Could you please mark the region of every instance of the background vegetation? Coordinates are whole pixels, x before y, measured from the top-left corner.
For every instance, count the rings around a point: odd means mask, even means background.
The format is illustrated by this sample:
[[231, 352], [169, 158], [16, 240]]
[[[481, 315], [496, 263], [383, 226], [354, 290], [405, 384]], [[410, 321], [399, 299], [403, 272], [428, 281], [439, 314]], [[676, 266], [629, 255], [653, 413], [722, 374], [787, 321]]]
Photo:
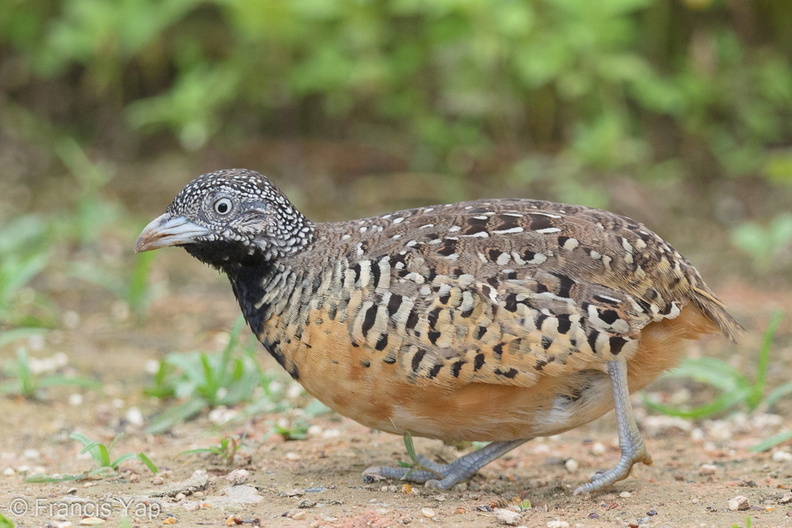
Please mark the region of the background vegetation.
[[[0, 96], [7, 111], [3, 113], [4, 142], [42, 147], [50, 159], [37, 159], [36, 168], [59, 157], [52, 147], [52, 135], [67, 135], [115, 160], [155, 156], [167, 150], [198, 151], [249, 142], [251, 138], [340, 140], [386, 152], [412, 171], [443, 173], [458, 179], [510, 174], [527, 181], [542, 176], [544, 167], [569, 181], [616, 173], [652, 183], [687, 177], [701, 187], [730, 177], [786, 186], [792, 181], [792, 66], [791, 12], [785, 0], [604, 0], [596, 3], [573, 0], [441, 0], [435, 1], [213, 0], [10, 0], [0, 16]], [[14, 166], [10, 177], [21, 177], [31, 166]]]
[[[194, 175], [221, 167], [246, 165], [271, 175], [313, 218], [337, 219], [414, 205], [496, 195], [534, 196], [610, 208], [640, 218], [681, 247], [717, 285], [734, 282], [774, 294], [789, 290], [792, 268], [792, 14], [788, 0], [392, 0], [4, 0], [0, 20], [0, 331], [29, 327], [77, 329], [98, 310], [122, 329], [148, 320], [151, 301], [195, 277], [155, 275], [149, 254], [133, 260], [130, 249], [137, 231]], [[184, 386], [210, 387], [206, 401], [226, 401], [217, 392], [207, 355], [170, 356], [154, 381], [160, 398], [173, 397]], [[748, 327], [764, 329], [774, 309], [787, 301], [777, 299], [756, 311], [736, 305]], [[250, 361], [226, 349], [219, 365], [235, 375]], [[27, 397], [65, 380], [32, 373]], [[7, 372], [28, 372], [28, 343]], [[783, 318], [775, 337], [788, 344], [788, 322]], [[263, 377], [251, 367], [252, 385]]]

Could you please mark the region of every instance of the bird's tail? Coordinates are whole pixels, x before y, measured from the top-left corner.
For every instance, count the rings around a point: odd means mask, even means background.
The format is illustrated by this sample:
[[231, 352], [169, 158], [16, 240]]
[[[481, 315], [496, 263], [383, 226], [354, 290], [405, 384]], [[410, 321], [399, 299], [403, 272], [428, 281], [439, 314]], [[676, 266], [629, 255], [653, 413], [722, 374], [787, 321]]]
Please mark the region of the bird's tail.
[[693, 302], [720, 330], [723, 334], [736, 343], [738, 335], [745, 332], [744, 327], [727, 311], [724, 303], [711, 291], [704, 284], [693, 287], [691, 293], [691, 298]]

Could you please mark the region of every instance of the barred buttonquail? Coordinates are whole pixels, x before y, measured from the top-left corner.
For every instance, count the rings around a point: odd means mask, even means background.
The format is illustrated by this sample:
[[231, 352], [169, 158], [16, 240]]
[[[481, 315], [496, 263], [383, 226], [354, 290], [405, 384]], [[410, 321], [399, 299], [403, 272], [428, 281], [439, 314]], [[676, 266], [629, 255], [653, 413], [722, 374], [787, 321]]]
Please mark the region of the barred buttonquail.
[[305, 218], [267, 178], [251, 170], [233, 169], [203, 175], [186, 185], [163, 214], [145, 227], [135, 246], [137, 252], [182, 245], [192, 256], [226, 273], [248, 324], [270, 354], [311, 394], [341, 414], [377, 430], [453, 441], [473, 440], [493, 442], [446, 465], [420, 458], [423, 470], [371, 467], [365, 473], [420, 482], [446, 489], [472, 476], [479, 468], [533, 437], [558, 434], [586, 423], [615, 407], [622, 456], [615, 467], [576, 489], [575, 493], [595, 491], [627, 477], [635, 462], [652, 463], [633, 417], [629, 396], [679, 361], [684, 340], [719, 331], [733, 339], [741, 329], [688, 261], [660, 237], [630, 218], [586, 207], [523, 199], [486, 200], [418, 208], [355, 221], [314, 223]]

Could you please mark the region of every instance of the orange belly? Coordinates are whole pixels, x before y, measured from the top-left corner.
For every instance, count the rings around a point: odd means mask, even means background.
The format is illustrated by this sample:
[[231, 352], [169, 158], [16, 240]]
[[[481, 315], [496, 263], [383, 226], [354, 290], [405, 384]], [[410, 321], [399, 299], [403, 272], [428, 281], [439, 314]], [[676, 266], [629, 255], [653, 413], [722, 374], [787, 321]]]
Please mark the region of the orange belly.
[[[308, 327], [290, 355], [299, 368], [299, 380], [309, 393], [339, 413], [369, 427], [396, 434], [406, 433], [445, 440], [505, 441], [557, 434], [592, 421], [613, 408], [610, 381], [605, 371], [605, 362], [593, 355], [550, 375], [538, 375], [535, 385], [528, 387], [482, 383], [442, 383], [429, 379], [411, 382], [399, 363], [384, 363], [369, 346], [350, 347], [347, 325], [337, 323]], [[642, 330], [640, 345], [628, 360], [628, 376], [631, 393], [642, 388], [681, 359], [685, 341], [718, 330], [694, 305], [686, 305], [677, 318], [649, 324]]]

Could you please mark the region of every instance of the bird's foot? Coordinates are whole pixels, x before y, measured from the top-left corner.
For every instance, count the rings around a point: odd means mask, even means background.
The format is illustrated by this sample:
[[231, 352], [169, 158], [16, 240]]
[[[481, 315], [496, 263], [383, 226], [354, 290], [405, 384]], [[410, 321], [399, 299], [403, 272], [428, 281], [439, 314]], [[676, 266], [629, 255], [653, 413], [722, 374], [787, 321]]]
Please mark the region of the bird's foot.
[[366, 469], [363, 474], [365, 479], [381, 478], [402, 480], [423, 484], [427, 487], [438, 488], [448, 490], [455, 485], [468, 479], [486, 464], [510, 451], [527, 440], [518, 440], [507, 442], [495, 442], [458, 458], [450, 464], [439, 464], [431, 461], [420, 455], [416, 455], [412, 447], [412, 442], [409, 435], [405, 435], [405, 444], [413, 462], [414, 467], [381, 467], [377, 466]]
[[610, 361], [607, 365], [608, 372], [611, 380], [621, 455], [619, 460], [614, 468], [594, 476], [590, 482], [575, 489], [574, 494], [594, 492], [628, 477], [632, 468], [636, 463], [641, 462], [647, 465], [652, 465], [652, 459], [646, 448], [635, 420], [630, 400], [627, 378], [627, 367], [624, 361]]
[[641, 462], [647, 465], [652, 465], [652, 458], [641, 441], [634, 449], [623, 450], [620, 458], [616, 466], [607, 471], [594, 475], [589, 483], [579, 486], [574, 492], [575, 496], [582, 493], [589, 493], [600, 490], [628, 477], [634, 464]]

